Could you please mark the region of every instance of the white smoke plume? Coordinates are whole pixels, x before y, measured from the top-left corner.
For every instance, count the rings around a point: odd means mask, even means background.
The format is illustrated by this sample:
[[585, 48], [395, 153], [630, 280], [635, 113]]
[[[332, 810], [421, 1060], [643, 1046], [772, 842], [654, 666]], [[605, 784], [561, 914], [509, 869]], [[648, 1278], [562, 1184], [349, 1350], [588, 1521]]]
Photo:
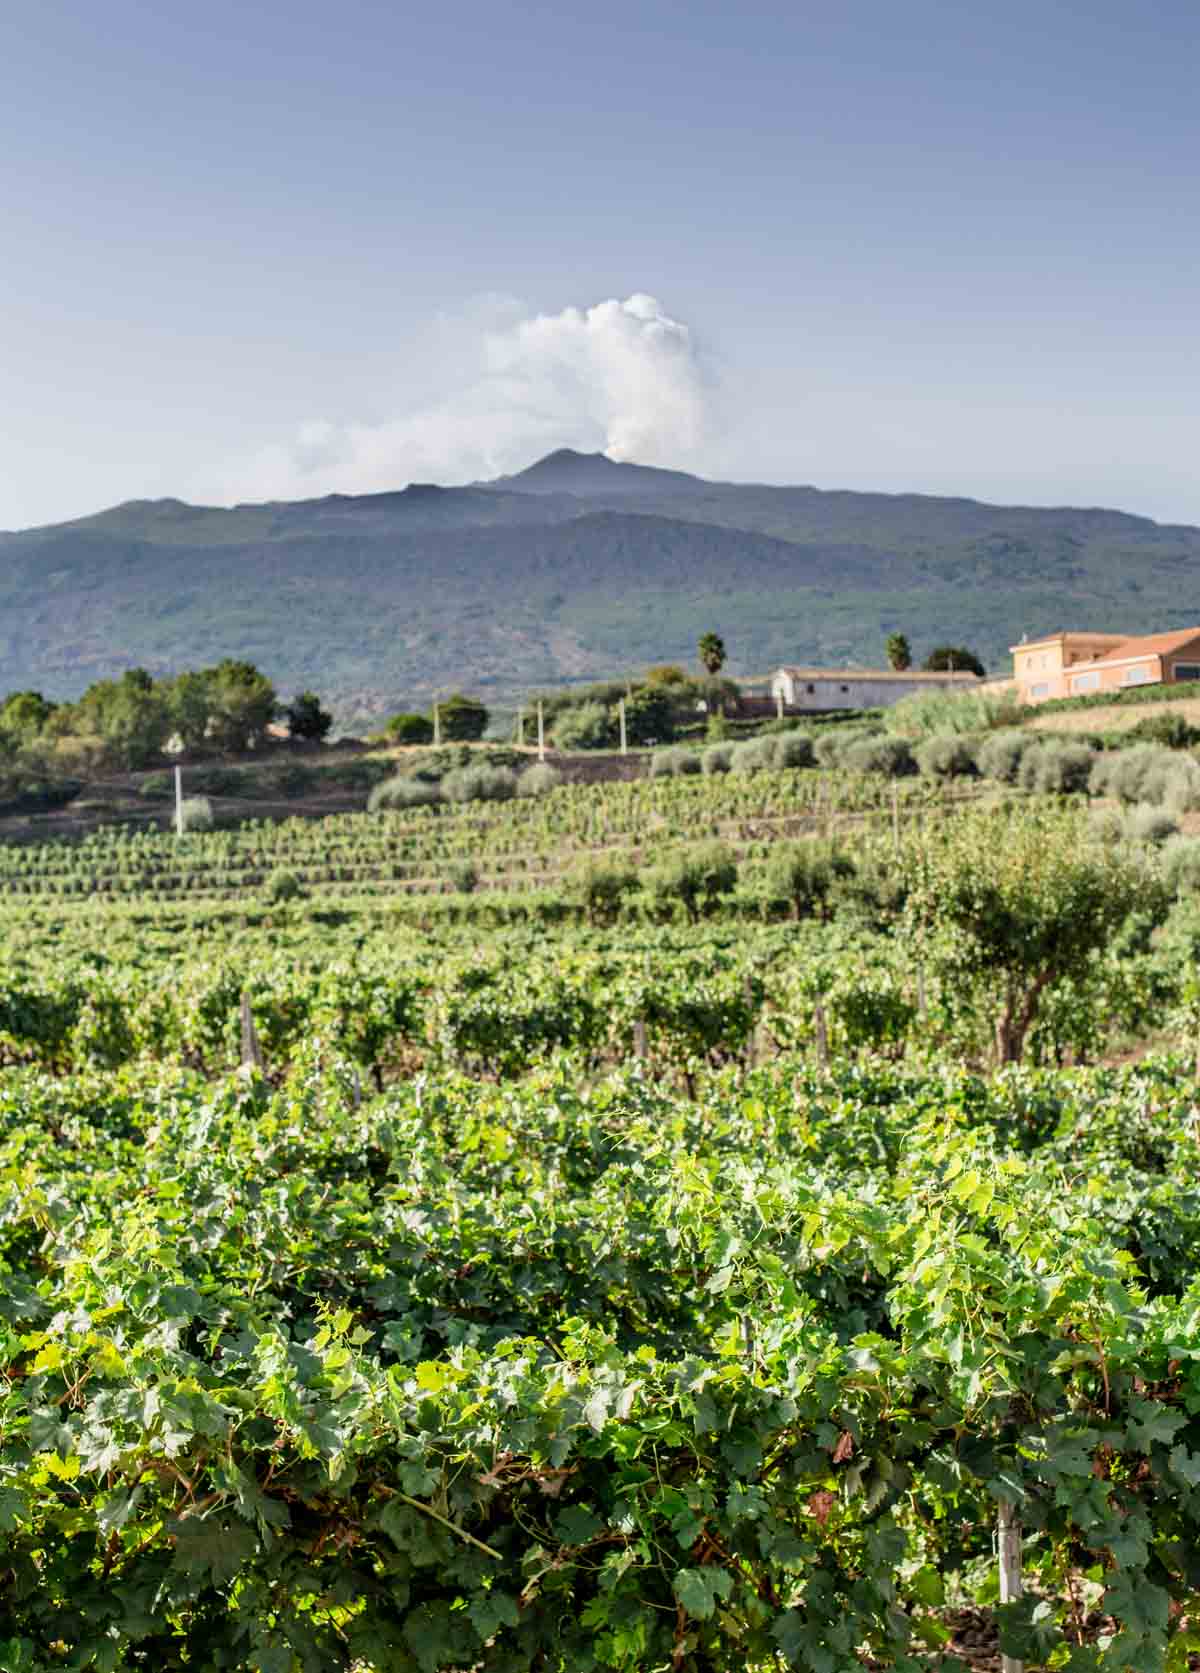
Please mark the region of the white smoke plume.
[[636, 293], [624, 299], [523, 318], [514, 304], [486, 303], [487, 320], [441, 321], [435, 334], [435, 356], [456, 386], [441, 399], [421, 401], [380, 423], [336, 423], [319, 418], [303, 423], [289, 441], [267, 447], [229, 476], [222, 498], [244, 500], [282, 499], [389, 490], [415, 480], [454, 483], [485, 479], [520, 469], [547, 451], [566, 446], [647, 464], [684, 465], [702, 445], [706, 431], [710, 391], [691, 331], [649, 295]]

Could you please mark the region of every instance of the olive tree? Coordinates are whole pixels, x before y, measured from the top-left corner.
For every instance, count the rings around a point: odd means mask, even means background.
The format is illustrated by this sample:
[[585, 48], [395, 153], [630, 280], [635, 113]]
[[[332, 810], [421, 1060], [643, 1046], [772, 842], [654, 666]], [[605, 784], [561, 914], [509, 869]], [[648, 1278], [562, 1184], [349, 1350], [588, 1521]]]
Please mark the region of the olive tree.
[[1070, 814], [1020, 811], [964, 814], [936, 832], [911, 840], [903, 857], [908, 892], [905, 912], [908, 925], [929, 961], [955, 983], [976, 982], [996, 996], [995, 1041], [999, 1062], [1018, 1061], [1047, 989], [1067, 975], [1079, 975], [1134, 910], [1160, 917], [1166, 908], [1166, 891], [1143, 855], [1101, 844], [1089, 836], [1085, 822]]

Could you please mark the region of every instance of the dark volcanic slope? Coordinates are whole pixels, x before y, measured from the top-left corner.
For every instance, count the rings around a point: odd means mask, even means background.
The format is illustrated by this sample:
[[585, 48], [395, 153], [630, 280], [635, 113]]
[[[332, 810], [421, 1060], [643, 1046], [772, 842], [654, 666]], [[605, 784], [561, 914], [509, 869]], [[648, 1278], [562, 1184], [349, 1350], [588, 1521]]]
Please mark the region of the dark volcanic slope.
[[237, 654], [259, 660], [286, 690], [311, 683], [349, 711], [381, 710], [455, 685], [498, 696], [552, 681], [600, 676], [653, 660], [692, 659], [697, 635], [713, 626], [727, 637], [734, 671], [762, 671], [776, 661], [879, 661], [884, 635], [901, 627], [919, 650], [941, 640], [967, 641], [997, 668], [1014, 638], [1064, 625], [1144, 631], [1200, 620], [1200, 531], [1101, 510], [1000, 508], [969, 501], [718, 483], [562, 451], [499, 483], [455, 489], [416, 485], [397, 493], [217, 509], [173, 501], [135, 502], [68, 524], [0, 536], [0, 691], [31, 683], [54, 695], [74, 695], [92, 679], [138, 663], [163, 671]]

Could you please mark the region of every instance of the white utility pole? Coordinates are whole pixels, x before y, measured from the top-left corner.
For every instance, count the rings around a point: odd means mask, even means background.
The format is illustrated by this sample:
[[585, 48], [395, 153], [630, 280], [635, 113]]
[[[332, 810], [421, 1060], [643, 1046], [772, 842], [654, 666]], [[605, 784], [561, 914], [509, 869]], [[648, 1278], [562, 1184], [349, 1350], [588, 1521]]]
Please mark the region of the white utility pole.
[[545, 737], [543, 704], [540, 699], [537, 704], [538, 736], [538, 761], [545, 761]]
[[182, 774], [181, 767], [177, 764], [174, 769], [175, 789], [175, 828], [177, 836], [182, 836], [184, 829], [182, 786]]
[[618, 705], [620, 737], [620, 754], [627, 755], [627, 732], [625, 699], [621, 698]]
[[440, 719], [440, 712], [438, 704], [435, 701], [432, 707], [433, 727], [433, 741], [434, 747], [439, 747], [441, 742]]
[[784, 716], [784, 700], [782, 688], [778, 688], [775, 694], [776, 698], [777, 718], [782, 719]]

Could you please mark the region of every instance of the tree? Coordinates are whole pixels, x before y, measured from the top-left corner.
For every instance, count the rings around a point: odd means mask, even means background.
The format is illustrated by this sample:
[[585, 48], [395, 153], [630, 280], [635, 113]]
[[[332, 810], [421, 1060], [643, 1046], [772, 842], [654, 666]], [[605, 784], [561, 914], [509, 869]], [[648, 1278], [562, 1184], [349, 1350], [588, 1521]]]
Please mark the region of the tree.
[[712, 630], [703, 634], [698, 643], [698, 654], [700, 662], [710, 676], [718, 674], [726, 660], [726, 650], [723, 638]]
[[1080, 977], [1132, 911], [1160, 917], [1168, 904], [1164, 886], [1141, 859], [1088, 838], [1085, 825], [1072, 815], [1018, 811], [1005, 818], [992, 813], [961, 816], [931, 838], [925, 836], [905, 853], [908, 927], [924, 945], [926, 954], [956, 988], [973, 984], [996, 1002], [995, 1037], [999, 1062], [1018, 1061], [1047, 989], [1064, 976]]
[[647, 670], [642, 683], [647, 686], [657, 687], [686, 686], [689, 682], [688, 675], [682, 666], [674, 664], [651, 665]]
[[903, 671], [911, 668], [912, 662], [911, 649], [908, 639], [903, 633], [893, 632], [887, 639], [885, 649], [890, 668], [897, 671]]
[[17, 745], [28, 744], [40, 736], [55, 707], [39, 692], [30, 690], [15, 692], [9, 695], [0, 706], [0, 732]]
[[227, 753], [240, 753], [259, 744], [277, 711], [278, 704], [273, 684], [251, 663], [234, 659], [226, 659], [208, 672], [211, 705], [208, 733], [217, 748]]
[[384, 730], [389, 739], [399, 745], [422, 745], [430, 743], [433, 737], [433, 723], [428, 717], [417, 713], [405, 712], [394, 716], [388, 721]]
[[445, 741], [473, 741], [481, 738], [488, 724], [489, 713], [486, 707], [477, 700], [458, 693], [437, 704], [439, 716], [441, 739]]
[[322, 708], [318, 696], [311, 691], [304, 691], [295, 696], [284, 712], [290, 737], [317, 742], [324, 740], [333, 723], [333, 716]]
[[935, 648], [926, 659], [923, 665], [924, 672], [969, 672], [982, 677], [986, 671], [983, 664], [975, 654], [966, 647], [943, 645]]
[[667, 689], [660, 686], [645, 686], [635, 690], [625, 704], [627, 738], [631, 744], [668, 743], [675, 737], [674, 706]]
[[209, 672], [189, 671], [178, 675], [167, 687], [167, 699], [171, 725], [183, 748], [189, 751], [200, 750], [205, 743], [212, 714], [213, 702]]
[[170, 732], [170, 714], [164, 690], [143, 669], [131, 669], [116, 681], [109, 680], [96, 682], [87, 690], [76, 707], [74, 721], [78, 730], [93, 734], [102, 741], [104, 752], [113, 764], [130, 771], [151, 765], [161, 754]]

